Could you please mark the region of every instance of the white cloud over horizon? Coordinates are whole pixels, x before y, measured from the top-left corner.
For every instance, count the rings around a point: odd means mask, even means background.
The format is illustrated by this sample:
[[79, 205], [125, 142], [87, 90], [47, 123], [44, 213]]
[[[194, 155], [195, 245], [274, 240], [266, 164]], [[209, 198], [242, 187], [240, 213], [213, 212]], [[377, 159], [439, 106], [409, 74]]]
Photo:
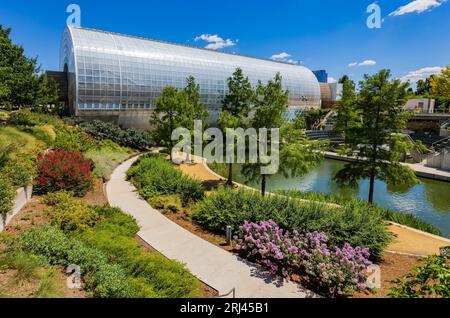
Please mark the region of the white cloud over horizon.
[[358, 67], [369, 66], [373, 66], [377, 65], [377, 62], [373, 60], [365, 60], [361, 62], [355, 62], [348, 64], [348, 67]]
[[407, 74], [399, 78], [402, 82], [406, 82], [415, 83], [420, 80], [424, 80], [430, 76], [436, 74], [440, 74], [440, 73], [443, 68], [444, 67], [435, 66], [433, 67], [428, 67], [422, 68], [418, 70], [408, 72]]
[[200, 41], [204, 41], [208, 43], [205, 47], [206, 49], [217, 50], [227, 47], [231, 47], [236, 45], [237, 41], [234, 41], [230, 39], [224, 39], [216, 34], [215, 35], [207, 34], [203, 34], [199, 36], [198, 36], [193, 39], [197, 42]]
[[388, 15], [392, 17], [395, 16], [399, 16], [407, 14], [416, 12], [418, 14], [422, 13], [429, 10], [436, 8], [440, 6], [444, 3], [448, 1], [446, 0], [417, 0], [410, 2], [407, 4], [398, 8], [393, 12]]
[[290, 58], [293, 57], [289, 54], [285, 52], [283, 52], [281, 53], [270, 56], [272, 57], [269, 58], [275, 61], [284, 62], [297, 65], [302, 63], [296, 60]]
[[328, 79], [328, 83], [337, 83], [338, 82], [337, 79], [336, 79], [333, 77], [329, 76]]

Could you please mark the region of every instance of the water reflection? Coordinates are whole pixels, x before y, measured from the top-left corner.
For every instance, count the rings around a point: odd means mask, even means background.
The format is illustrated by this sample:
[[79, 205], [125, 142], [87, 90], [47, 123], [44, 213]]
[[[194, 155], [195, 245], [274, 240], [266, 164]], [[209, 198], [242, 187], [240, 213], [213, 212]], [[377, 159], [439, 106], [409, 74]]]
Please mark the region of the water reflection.
[[[411, 188], [406, 188], [403, 186], [387, 186], [387, 184], [378, 180], [375, 183], [375, 202], [384, 207], [403, 212], [412, 214], [437, 227], [442, 231], [445, 236], [450, 235], [450, 183], [425, 179], [421, 179], [421, 183]], [[329, 193], [346, 197], [358, 197], [367, 201], [369, 184], [368, 180], [364, 180], [359, 183], [358, 187], [354, 188], [340, 185], [332, 180], [337, 171], [342, 168], [345, 163], [333, 160], [324, 160], [319, 166], [300, 178], [285, 178], [281, 175], [274, 175], [269, 178], [267, 186], [268, 191], [272, 191], [278, 189], [298, 189], [302, 191], [309, 191]], [[237, 182], [245, 183], [245, 181], [239, 173], [239, 167], [235, 166], [235, 178]], [[260, 188], [257, 184], [246, 183], [251, 187]]]

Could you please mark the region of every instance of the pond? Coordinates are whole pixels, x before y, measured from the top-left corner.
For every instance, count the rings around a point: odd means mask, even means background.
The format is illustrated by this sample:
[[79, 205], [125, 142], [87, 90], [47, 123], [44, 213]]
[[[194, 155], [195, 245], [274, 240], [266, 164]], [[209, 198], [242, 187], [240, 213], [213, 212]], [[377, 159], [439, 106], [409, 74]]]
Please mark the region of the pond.
[[[374, 201], [381, 206], [393, 210], [411, 214], [435, 226], [440, 229], [445, 237], [450, 236], [450, 183], [426, 179], [420, 179], [421, 183], [409, 189], [389, 186], [384, 182], [376, 180], [375, 188]], [[336, 194], [346, 197], [357, 197], [364, 200], [368, 199], [369, 180], [364, 180], [360, 182], [357, 188], [345, 187], [334, 182], [333, 178], [337, 171], [343, 167], [346, 163], [340, 161], [325, 159], [320, 165], [303, 176], [296, 178], [286, 178], [282, 175], [275, 175], [268, 178], [267, 186], [267, 190], [271, 191], [279, 189], [296, 189], [305, 192], [319, 192]], [[242, 183], [255, 188], [260, 188], [259, 184], [247, 182], [239, 172], [240, 168], [236, 166], [234, 175], [235, 181]], [[222, 166], [213, 168], [222, 175], [226, 175]]]

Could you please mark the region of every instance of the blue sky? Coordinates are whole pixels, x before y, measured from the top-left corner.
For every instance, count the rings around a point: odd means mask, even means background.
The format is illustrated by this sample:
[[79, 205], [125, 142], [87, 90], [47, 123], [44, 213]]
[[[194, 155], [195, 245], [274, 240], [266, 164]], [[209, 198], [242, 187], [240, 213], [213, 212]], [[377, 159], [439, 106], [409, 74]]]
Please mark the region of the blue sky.
[[359, 81], [364, 73], [373, 73], [383, 68], [390, 68], [395, 76], [415, 80], [429, 74], [450, 63], [450, 0], [381, 0], [376, 2], [382, 10], [383, 23], [381, 29], [369, 29], [365, 23], [369, 15], [365, 10], [374, 0], [291, 0], [277, 1], [229, 0], [225, 1], [213, 0], [130, 0], [124, 1], [52, 0], [29, 1], [19, 0], [2, 0], [0, 4], [0, 23], [13, 28], [12, 36], [14, 41], [24, 46], [28, 55], [37, 56], [44, 69], [57, 69], [59, 64], [59, 40], [67, 18], [66, 7], [72, 3], [80, 5], [82, 17], [81, 26], [205, 47], [265, 58], [277, 56], [286, 60], [299, 61], [311, 69], [326, 69], [334, 79], [346, 74]]

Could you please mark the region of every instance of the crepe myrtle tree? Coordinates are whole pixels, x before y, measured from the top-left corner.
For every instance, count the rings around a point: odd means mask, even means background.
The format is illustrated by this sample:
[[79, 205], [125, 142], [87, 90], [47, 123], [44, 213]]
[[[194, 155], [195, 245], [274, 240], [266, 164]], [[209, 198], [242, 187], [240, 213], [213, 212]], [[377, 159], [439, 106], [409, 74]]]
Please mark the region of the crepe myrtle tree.
[[419, 182], [413, 170], [400, 164], [400, 158], [407, 151], [411, 144], [405, 141], [402, 131], [405, 127], [410, 114], [403, 111], [404, 99], [409, 83], [402, 83], [399, 79], [391, 80], [391, 74], [389, 70], [382, 70], [373, 76], [365, 75], [359, 86], [359, 93], [356, 99], [356, 106], [361, 115], [359, 122], [354, 122], [347, 138], [347, 155], [352, 155], [357, 157], [355, 161], [349, 163], [335, 175], [335, 179], [339, 183], [356, 186], [359, 180], [368, 178], [370, 180], [368, 201], [372, 204], [374, 200], [374, 187], [376, 178], [393, 185], [411, 186]]
[[[241, 68], [237, 68], [231, 77], [227, 80], [228, 88], [228, 93], [223, 100], [222, 111], [219, 116], [218, 123], [219, 127], [225, 132], [227, 128], [233, 129], [240, 128], [246, 128], [249, 124], [249, 114], [254, 101], [254, 91], [248, 78], [244, 76], [243, 72]], [[227, 185], [232, 185], [233, 181], [233, 163], [228, 163], [228, 172]]]

